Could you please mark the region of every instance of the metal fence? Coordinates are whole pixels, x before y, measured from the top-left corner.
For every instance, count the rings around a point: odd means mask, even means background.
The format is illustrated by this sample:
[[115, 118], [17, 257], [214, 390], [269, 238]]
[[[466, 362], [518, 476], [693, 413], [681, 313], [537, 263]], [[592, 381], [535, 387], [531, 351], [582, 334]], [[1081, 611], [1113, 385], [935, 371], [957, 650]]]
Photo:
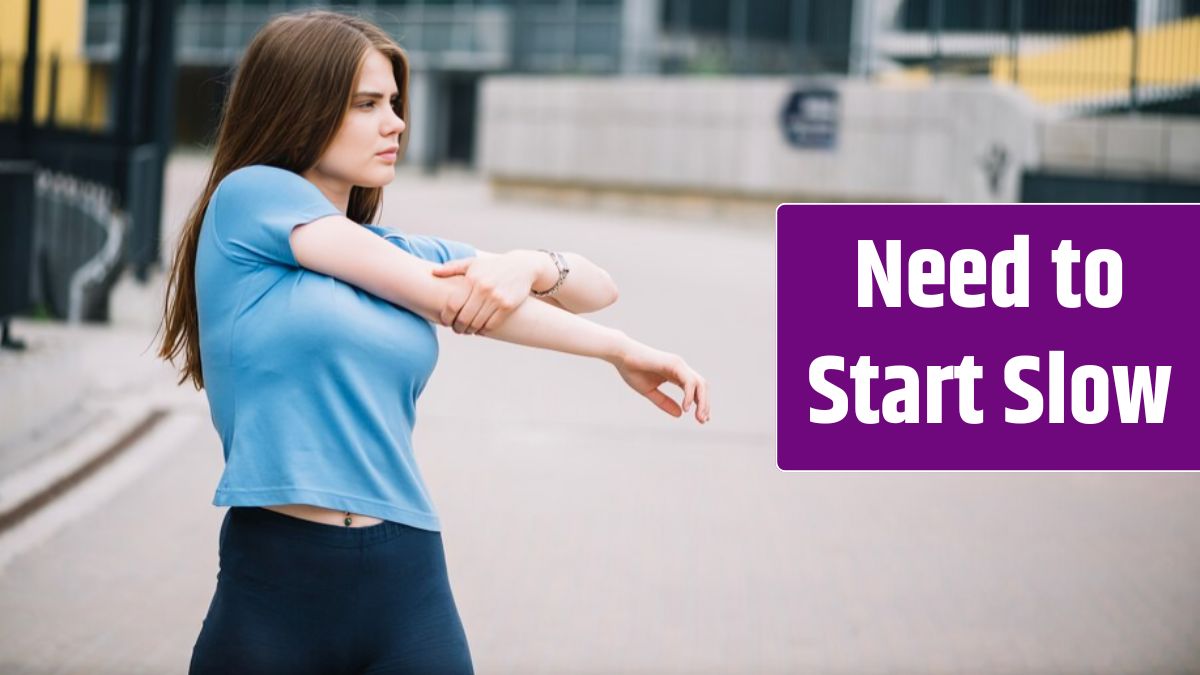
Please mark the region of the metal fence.
[[106, 320], [108, 291], [123, 268], [123, 255], [128, 229], [128, 217], [117, 205], [116, 194], [108, 187], [58, 172], [39, 170], [35, 175], [35, 191], [31, 290], [33, 304], [42, 306], [50, 315], [76, 322], [83, 320]]
[[905, 65], [908, 76], [977, 75], [1017, 86], [1038, 103], [1073, 113], [1137, 110], [1200, 114], [1200, 0], [903, 0], [872, 46], [875, 65], [886, 58]]

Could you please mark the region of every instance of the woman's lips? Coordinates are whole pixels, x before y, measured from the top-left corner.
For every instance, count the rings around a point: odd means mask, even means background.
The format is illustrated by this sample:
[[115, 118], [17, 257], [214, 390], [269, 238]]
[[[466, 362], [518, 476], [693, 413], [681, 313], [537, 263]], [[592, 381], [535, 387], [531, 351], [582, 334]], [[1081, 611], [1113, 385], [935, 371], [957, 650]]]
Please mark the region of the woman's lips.
[[385, 160], [394, 162], [397, 156], [397, 151], [388, 151], [390, 152], [379, 153], [375, 156]]

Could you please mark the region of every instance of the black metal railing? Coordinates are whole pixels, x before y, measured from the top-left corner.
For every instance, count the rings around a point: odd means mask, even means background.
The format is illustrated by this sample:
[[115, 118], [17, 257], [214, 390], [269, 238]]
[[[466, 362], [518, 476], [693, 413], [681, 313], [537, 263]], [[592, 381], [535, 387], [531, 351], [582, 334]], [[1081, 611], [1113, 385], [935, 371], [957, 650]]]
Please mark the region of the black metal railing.
[[59, 172], [40, 170], [35, 174], [35, 190], [31, 292], [33, 305], [42, 307], [52, 316], [74, 322], [107, 320], [109, 291], [123, 269], [129, 219], [125, 211], [119, 208], [116, 193], [107, 186]]
[[79, 320], [107, 320], [108, 292], [122, 268], [128, 265], [142, 282], [159, 263], [161, 202], [164, 165], [174, 126], [174, 0], [128, 0], [104, 4], [106, 21], [87, 21], [86, 40], [78, 51], [62, 51], [39, 44], [40, 27], [58, 18], [39, 10], [39, 3], [30, 3], [24, 27], [25, 47], [22, 53], [0, 52], [0, 162], [5, 164], [4, 183], [10, 187], [0, 202], [0, 223], [20, 236], [7, 237], [23, 250], [4, 259], [13, 263], [5, 278], [32, 280], [31, 293], [21, 289], [2, 297], [5, 311], [21, 311], [24, 295], [54, 316]]
[[1152, 110], [1161, 112], [1200, 114], [1200, 0], [907, 0], [901, 4], [890, 30], [885, 30], [876, 43], [875, 64], [883, 57], [934, 77], [949, 75], [979, 75], [1016, 86], [1040, 104], [1076, 111]]

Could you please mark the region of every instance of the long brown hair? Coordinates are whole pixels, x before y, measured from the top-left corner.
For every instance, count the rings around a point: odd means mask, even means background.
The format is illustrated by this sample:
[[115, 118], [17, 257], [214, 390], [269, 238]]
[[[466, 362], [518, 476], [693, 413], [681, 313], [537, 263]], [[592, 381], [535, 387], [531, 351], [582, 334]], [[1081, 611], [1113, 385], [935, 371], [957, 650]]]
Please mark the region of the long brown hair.
[[[260, 163], [302, 173], [314, 166], [333, 140], [352, 101], [353, 89], [365, 59], [373, 48], [391, 59], [398, 90], [397, 115], [409, 123], [408, 85], [409, 69], [406, 53], [383, 31], [364, 19], [328, 11], [318, 10], [278, 15], [261, 28], [249, 44], [238, 68], [220, 116], [212, 165], [205, 188], [186, 219], [176, 248], [165, 295], [163, 320], [166, 330], [157, 356], [172, 362], [181, 350], [185, 358], [179, 385], [191, 378], [197, 391], [203, 389], [194, 268], [202, 222], [211, 196], [224, 177], [242, 167]], [[382, 188], [352, 187], [346, 216], [357, 223], [374, 222], [381, 204]], [[398, 157], [402, 157], [408, 145], [408, 130], [400, 134]]]

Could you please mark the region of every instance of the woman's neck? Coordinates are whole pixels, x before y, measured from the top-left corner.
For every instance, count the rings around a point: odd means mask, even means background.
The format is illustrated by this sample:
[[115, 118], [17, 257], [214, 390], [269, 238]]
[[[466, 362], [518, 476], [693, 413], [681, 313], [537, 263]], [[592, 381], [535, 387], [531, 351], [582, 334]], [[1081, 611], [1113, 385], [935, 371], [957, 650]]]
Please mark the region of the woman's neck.
[[318, 172], [316, 168], [312, 168], [301, 175], [315, 185], [326, 197], [336, 207], [345, 215], [348, 210], [349, 197], [352, 185]]

